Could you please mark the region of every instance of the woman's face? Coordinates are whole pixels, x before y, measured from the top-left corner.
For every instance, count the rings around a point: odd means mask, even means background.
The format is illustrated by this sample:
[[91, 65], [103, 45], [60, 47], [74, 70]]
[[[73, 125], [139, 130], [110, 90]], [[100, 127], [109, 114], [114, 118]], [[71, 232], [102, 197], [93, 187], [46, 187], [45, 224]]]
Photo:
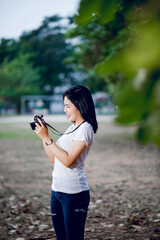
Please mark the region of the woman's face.
[[65, 96], [64, 98], [64, 102], [65, 108], [64, 106], [64, 111], [66, 114], [68, 119], [73, 122], [74, 121], [76, 122], [79, 118], [80, 117], [81, 117], [80, 111], [76, 108], [74, 104]]

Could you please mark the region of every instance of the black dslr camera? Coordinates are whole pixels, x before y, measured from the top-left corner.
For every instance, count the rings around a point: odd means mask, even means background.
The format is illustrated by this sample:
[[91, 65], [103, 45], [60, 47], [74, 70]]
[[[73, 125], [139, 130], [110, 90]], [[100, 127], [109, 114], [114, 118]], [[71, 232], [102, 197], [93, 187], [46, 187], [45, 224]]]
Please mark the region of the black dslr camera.
[[30, 125], [33, 131], [34, 129], [35, 131], [36, 123], [37, 123], [41, 126], [39, 122], [38, 121], [39, 118], [45, 125], [46, 123], [43, 118], [43, 115], [38, 116], [40, 115], [35, 115], [34, 118], [34, 122], [31, 122]]
[[64, 135], [62, 134], [46, 122], [45, 121], [43, 118], [43, 115], [38, 116], [40, 115], [35, 115], [34, 118], [34, 122], [31, 122], [30, 125], [32, 130], [35, 130], [36, 126], [36, 122], [37, 123], [41, 126], [41, 125], [38, 120], [39, 118], [43, 124], [47, 127], [48, 126], [51, 131], [56, 135], [60, 135], [58, 136]]
[[47, 127], [47, 125], [52, 132], [53, 133], [56, 135], [61, 136], [65, 134], [69, 134], [73, 132], [78, 128], [79, 128], [80, 125], [85, 122], [84, 120], [78, 127], [77, 127], [73, 130], [71, 132], [65, 133], [61, 133], [46, 122], [45, 121], [43, 118], [43, 115], [38, 116], [40, 115], [35, 115], [34, 118], [34, 122], [31, 122], [30, 125], [33, 131], [34, 129], [35, 131], [36, 125], [37, 122], [41, 127], [41, 125], [38, 120], [39, 118], [43, 124]]

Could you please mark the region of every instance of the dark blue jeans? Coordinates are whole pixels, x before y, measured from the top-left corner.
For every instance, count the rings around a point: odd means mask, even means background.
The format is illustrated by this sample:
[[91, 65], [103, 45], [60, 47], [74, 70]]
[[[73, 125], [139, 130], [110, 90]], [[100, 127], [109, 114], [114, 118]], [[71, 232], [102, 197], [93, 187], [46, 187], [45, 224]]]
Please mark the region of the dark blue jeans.
[[51, 213], [53, 226], [56, 234], [56, 239], [59, 240], [84, 240], [84, 232], [85, 224], [88, 208], [88, 207], [90, 200], [90, 196], [89, 191], [84, 191], [79, 193], [73, 194], [69, 194], [58, 192], [56, 192], [52, 190], [51, 195]]

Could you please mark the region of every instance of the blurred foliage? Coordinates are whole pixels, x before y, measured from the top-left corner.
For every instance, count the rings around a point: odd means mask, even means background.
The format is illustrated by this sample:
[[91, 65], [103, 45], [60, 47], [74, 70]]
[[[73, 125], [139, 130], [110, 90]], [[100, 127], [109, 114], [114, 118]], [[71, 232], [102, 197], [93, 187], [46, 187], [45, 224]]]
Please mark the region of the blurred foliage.
[[[100, 18], [101, 14], [97, 13], [97, 9], [102, 8], [97, 6], [104, 1], [89, 1], [87, 0], [80, 3], [79, 15], [72, 19], [71, 20], [81, 24], [77, 25], [72, 28], [67, 32], [66, 37], [74, 40], [74, 48], [71, 55], [65, 60], [69, 64], [75, 65], [75, 68], [85, 72], [86, 76], [84, 83], [90, 88], [92, 92], [100, 91], [104, 91], [108, 92], [113, 95], [118, 86], [123, 86], [124, 81], [126, 80], [125, 75], [121, 72], [102, 74], [100, 75], [97, 69], [97, 64], [104, 61], [111, 59], [119, 53], [123, 51], [126, 47], [130, 45], [132, 38], [135, 34], [137, 30], [134, 23], [130, 24], [125, 20], [124, 13], [126, 10], [121, 11], [116, 9], [121, 9], [120, 4], [116, 4], [116, 8], [114, 11], [114, 17], [111, 21], [101, 24], [105, 21]], [[96, 7], [96, 11], [91, 13], [92, 17], [88, 16], [89, 12], [87, 8], [90, 3], [92, 5]], [[86, 20], [83, 14], [81, 14], [83, 7], [86, 12]], [[93, 2], [97, 2], [97, 5], [94, 5]], [[91, 6], [90, 10], [93, 8]], [[105, 3], [110, 1], [106, 1]]]
[[160, 1], [154, 0], [134, 0], [130, 1], [124, 0], [119, 0], [115, 1], [109, 0], [102, 0], [98, 1], [94, 0], [81, 0], [78, 15], [75, 20], [78, 26], [69, 33], [71, 37], [79, 36], [80, 40], [79, 49], [76, 50], [81, 58], [81, 63], [86, 68], [94, 70], [95, 74], [99, 74], [108, 84], [108, 90], [111, 91], [114, 97], [114, 102], [117, 106], [117, 122], [125, 124], [134, 123], [138, 123], [137, 139], [142, 143], [151, 142], [160, 145], [160, 57], [160, 49], [159, 45], [160, 37]]

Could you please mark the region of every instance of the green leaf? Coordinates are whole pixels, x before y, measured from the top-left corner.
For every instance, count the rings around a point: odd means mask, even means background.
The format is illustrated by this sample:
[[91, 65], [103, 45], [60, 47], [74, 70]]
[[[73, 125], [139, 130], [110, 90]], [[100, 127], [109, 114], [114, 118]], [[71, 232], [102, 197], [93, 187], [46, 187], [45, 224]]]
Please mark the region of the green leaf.
[[76, 18], [76, 23], [79, 24], [84, 24], [88, 23], [94, 18], [97, 13], [99, 6], [99, 1], [95, 0], [81, 0], [79, 8], [79, 13], [77, 17]]
[[112, 20], [113, 20], [115, 13], [117, 9], [117, 0], [101, 0], [101, 3], [99, 11], [100, 19], [101, 23], [104, 24]]
[[116, 12], [117, 8], [117, 0], [81, 0], [79, 8], [79, 13], [76, 19], [76, 23], [79, 24], [84, 24], [88, 23], [96, 16], [98, 16], [102, 24], [104, 24], [112, 20], [113, 20], [115, 12]]

